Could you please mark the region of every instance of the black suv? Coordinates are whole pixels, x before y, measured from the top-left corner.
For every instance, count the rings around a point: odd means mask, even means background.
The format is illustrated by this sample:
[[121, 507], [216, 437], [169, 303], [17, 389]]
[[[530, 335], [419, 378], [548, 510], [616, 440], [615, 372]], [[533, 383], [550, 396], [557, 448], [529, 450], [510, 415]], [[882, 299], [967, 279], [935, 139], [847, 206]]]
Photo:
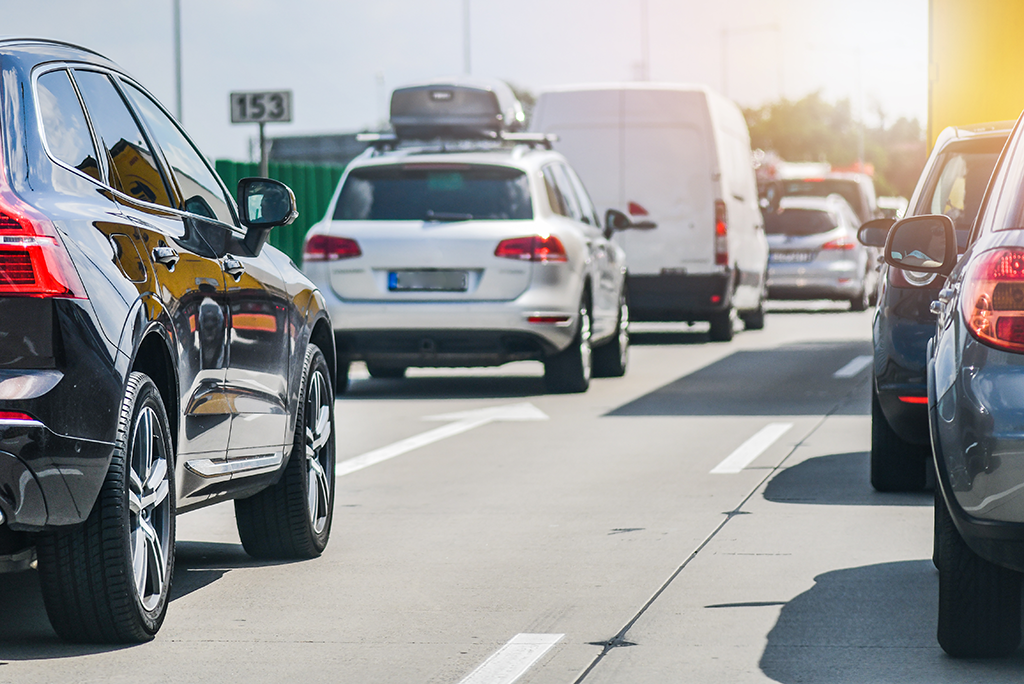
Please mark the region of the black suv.
[[[925, 488], [931, 455], [928, 425], [926, 385], [927, 344], [934, 334], [936, 317], [930, 309], [946, 279], [933, 273], [908, 271], [883, 265], [878, 300], [873, 321], [874, 362], [872, 394], [871, 481], [877, 491], [911, 491]], [[906, 216], [945, 214], [953, 220], [959, 245], [964, 246], [997, 158], [1011, 130], [1013, 122], [996, 122], [963, 127], [949, 127], [939, 135], [909, 203]], [[864, 225], [859, 232], [861, 243], [882, 248], [893, 219], [877, 219]]]
[[322, 296], [281, 252], [265, 244], [271, 228], [295, 219], [295, 200], [288, 187], [268, 179], [242, 179], [236, 204], [204, 157], [165, 109], [134, 80], [103, 56], [72, 45], [38, 40], [1, 40], [0, 51], [0, 569], [25, 569], [36, 556], [44, 601], [53, 627], [65, 639], [94, 642], [137, 642], [152, 638], [164, 619], [173, 569], [176, 513], [234, 498], [239, 535], [247, 552], [258, 557], [303, 558], [319, 556], [329, 539], [334, 495], [333, 334]]

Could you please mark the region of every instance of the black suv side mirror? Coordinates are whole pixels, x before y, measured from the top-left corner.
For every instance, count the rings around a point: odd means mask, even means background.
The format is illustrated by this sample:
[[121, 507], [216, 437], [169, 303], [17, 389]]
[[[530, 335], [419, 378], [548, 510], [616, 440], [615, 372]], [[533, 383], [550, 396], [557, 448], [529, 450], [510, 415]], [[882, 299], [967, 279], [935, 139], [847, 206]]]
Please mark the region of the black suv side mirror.
[[240, 178], [237, 188], [238, 204], [240, 216], [239, 220], [248, 229], [244, 241], [246, 246], [254, 255], [260, 252], [268, 237], [271, 228], [292, 223], [298, 215], [295, 197], [290, 188], [283, 183], [269, 178]]
[[644, 230], [657, 228], [657, 223], [647, 220], [634, 223], [630, 217], [622, 211], [615, 209], [607, 209], [605, 216], [605, 236], [609, 239], [614, 231], [618, 231], [632, 229], [639, 229]]
[[952, 271], [957, 259], [957, 242], [955, 230], [952, 220], [947, 216], [940, 214], [910, 217], [895, 223], [889, 232], [884, 248], [883, 257], [886, 263], [893, 267], [920, 272], [947, 275]]
[[896, 222], [893, 218], [877, 218], [865, 222], [859, 229], [857, 235], [858, 241], [862, 244], [869, 247], [884, 247], [889, 231]]

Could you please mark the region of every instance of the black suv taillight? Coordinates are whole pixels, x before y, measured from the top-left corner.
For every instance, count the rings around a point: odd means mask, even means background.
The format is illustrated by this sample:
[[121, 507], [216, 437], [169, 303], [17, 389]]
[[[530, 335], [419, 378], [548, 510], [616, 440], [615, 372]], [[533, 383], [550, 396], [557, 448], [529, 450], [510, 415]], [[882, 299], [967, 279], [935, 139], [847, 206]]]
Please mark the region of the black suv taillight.
[[2, 179], [5, 171], [0, 164], [0, 296], [23, 296], [85, 298], [85, 292], [76, 270], [53, 224], [48, 218], [16, 196]]

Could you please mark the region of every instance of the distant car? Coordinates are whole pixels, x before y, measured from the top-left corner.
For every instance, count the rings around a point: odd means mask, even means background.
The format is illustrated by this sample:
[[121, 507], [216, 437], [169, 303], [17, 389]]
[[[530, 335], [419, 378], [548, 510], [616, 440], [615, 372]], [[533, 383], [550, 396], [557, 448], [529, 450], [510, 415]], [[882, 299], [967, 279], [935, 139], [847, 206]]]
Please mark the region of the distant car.
[[338, 387], [345, 387], [349, 362], [362, 359], [373, 377], [399, 378], [412, 366], [491, 366], [519, 360], [542, 360], [548, 389], [553, 392], [586, 391], [592, 376], [623, 376], [628, 365], [629, 315], [625, 287], [626, 266], [624, 251], [609, 239], [613, 230], [631, 226], [626, 215], [610, 210], [605, 228], [583, 185], [563, 156], [548, 149], [549, 137], [508, 131], [500, 114], [502, 88], [485, 83], [459, 81], [412, 86], [394, 91], [391, 113], [396, 133], [348, 165], [324, 219], [310, 229], [304, 246], [303, 269], [324, 291], [332, 316], [339, 357]]
[[[946, 280], [934, 274], [902, 270], [884, 265], [881, 272], [878, 301], [873, 320], [874, 357], [872, 393], [871, 484], [877, 491], [913, 491], [926, 487], [931, 450], [928, 428], [926, 372], [928, 342], [934, 334], [936, 316], [929, 309]], [[949, 127], [939, 135], [910, 200], [907, 216], [944, 213], [954, 220], [959, 245], [964, 245], [997, 158], [1010, 132], [1013, 122], [997, 122], [965, 127]], [[893, 220], [879, 219], [865, 224], [858, 236], [863, 243], [882, 248]]]
[[878, 209], [883, 218], [887, 218], [896, 220], [904, 217], [909, 204], [908, 200], [904, 197], [896, 196], [881, 196], [877, 198]]
[[0, 161], [0, 568], [23, 569], [36, 555], [43, 601], [56, 634], [73, 641], [128, 643], [152, 639], [166, 615], [174, 566], [176, 513], [234, 499], [238, 532], [246, 552], [261, 558], [312, 558], [322, 553], [330, 535], [334, 494], [334, 343], [324, 299], [283, 253], [266, 244], [271, 227], [287, 224], [297, 216], [293, 193], [278, 181], [248, 178], [239, 182], [237, 204], [210, 165], [167, 111], [121, 68], [92, 51], [57, 42], [13, 39], [0, 41], [0, 69], [3, 73]]
[[915, 215], [896, 223], [888, 233], [884, 256], [889, 266], [947, 278], [932, 307], [938, 317], [928, 349], [927, 404], [936, 475], [934, 559], [939, 572], [938, 641], [945, 651], [956, 658], [1007, 655], [1018, 649], [1021, 637], [1021, 589], [1024, 566], [1024, 317], [1024, 126], [1019, 119], [999, 156], [960, 258], [955, 220], [944, 214]]
[[876, 290], [877, 274], [872, 250], [857, 242], [856, 233], [860, 221], [844, 198], [835, 194], [824, 197], [790, 196], [781, 198], [776, 209], [765, 213], [765, 229], [770, 250], [768, 274], [769, 296], [774, 299], [825, 299], [849, 301], [852, 310], [863, 311], [869, 306]]
[[879, 208], [872, 178], [865, 173], [845, 172], [833, 172], [819, 176], [764, 181], [760, 184], [759, 191], [763, 209], [777, 209], [779, 200], [784, 197], [801, 196], [827, 197], [832, 194], [838, 194], [848, 202], [858, 217], [858, 224], [883, 216]]

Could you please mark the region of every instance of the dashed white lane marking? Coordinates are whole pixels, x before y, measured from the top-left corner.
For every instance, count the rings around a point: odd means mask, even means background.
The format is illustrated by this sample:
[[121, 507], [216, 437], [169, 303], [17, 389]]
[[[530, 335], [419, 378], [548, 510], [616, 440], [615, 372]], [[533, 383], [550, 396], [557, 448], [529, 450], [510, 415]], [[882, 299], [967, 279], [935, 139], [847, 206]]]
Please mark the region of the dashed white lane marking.
[[793, 423], [770, 423], [742, 444], [712, 470], [710, 474], [735, 474], [740, 472], [759, 456], [792, 427]]
[[459, 684], [511, 684], [521, 676], [538, 660], [560, 640], [564, 637], [564, 634], [518, 634], [493, 654], [465, 678]]
[[429, 417], [425, 420], [433, 420], [456, 421], [449, 424], [394, 443], [389, 445], [337, 463], [336, 468], [336, 477], [341, 477], [422, 447], [496, 421], [530, 421], [547, 420], [548, 416], [529, 403], [499, 406]]
[[832, 375], [836, 378], [849, 378], [855, 376], [872, 363], [873, 357], [869, 355], [864, 355], [856, 357]]

